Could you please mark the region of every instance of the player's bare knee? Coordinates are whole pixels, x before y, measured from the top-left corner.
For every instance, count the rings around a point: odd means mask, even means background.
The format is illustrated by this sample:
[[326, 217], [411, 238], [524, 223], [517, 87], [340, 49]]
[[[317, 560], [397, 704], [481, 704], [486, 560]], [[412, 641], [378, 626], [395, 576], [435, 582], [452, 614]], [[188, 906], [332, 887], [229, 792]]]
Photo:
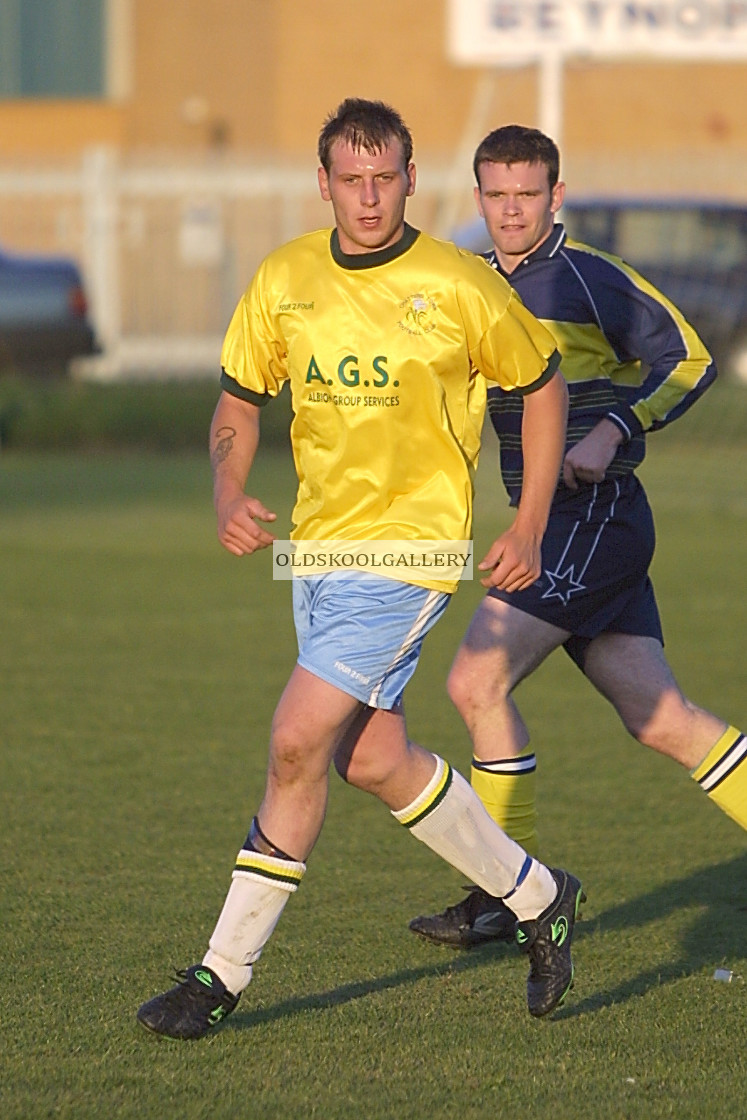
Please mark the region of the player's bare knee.
[[689, 730], [694, 708], [680, 693], [673, 690], [661, 695], [655, 704], [646, 709], [640, 709], [625, 713], [620, 713], [627, 730], [640, 744], [656, 751], [674, 758], [678, 758], [678, 744], [689, 737]]
[[447, 694], [457, 710], [461, 713], [462, 707], [465, 702], [467, 694], [467, 690], [465, 686], [465, 677], [458, 662], [452, 666], [447, 679]]
[[447, 680], [447, 694], [461, 716], [465, 718], [477, 708], [481, 707], [481, 691], [477, 686], [475, 675], [457, 661], [452, 667]]
[[456, 662], [452, 668], [447, 681], [447, 691], [450, 699], [469, 727], [483, 714], [505, 702], [508, 696], [508, 690], [500, 679], [476, 673], [473, 669], [469, 671]]
[[619, 714], [628, 733], [642, 745], [656, 750], [664, 729], [662, 722], [653, 710], [647, 712], [637, 710], [633, 711], [620, 711]]
[[273, 726], [269, 758], [270, 766], [277, 780], [281, 782], [292, 782], [302, 777], [311, 769], [316, 769], [315, 760], [315, 752], [301, 729], [292, 723], [286, 722]]
[[388, 741], [380, 740], [370, 746], [365, 741], [359, 741], [351, 753], [336, 752], [334, 762], [337, 770], [347, 783], [363, 791], [379, 796], [381, 792], [398, 772], [407, 759], [407, 749], [405, 743], [401, 743], [394, 737]]
[[349, 762], [345, 771], [342, 775], [348, 784], [363, 791], [377, 795], [392, 777], [393, 768], [371, 759], [359, 760], [354, 756]]

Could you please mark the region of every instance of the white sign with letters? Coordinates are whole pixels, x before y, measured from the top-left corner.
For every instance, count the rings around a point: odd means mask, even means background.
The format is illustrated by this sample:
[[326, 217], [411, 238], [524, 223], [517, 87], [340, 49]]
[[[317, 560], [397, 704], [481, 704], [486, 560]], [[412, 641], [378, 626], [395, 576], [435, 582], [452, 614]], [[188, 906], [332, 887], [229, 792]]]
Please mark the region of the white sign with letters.
[[747, 0], [560, 0], [449, 0], [449, 53], [455, 63], [475, 65], [520, 65], [553, 55], [600, 58], [651, 57], [678, 59], [747, 59]]

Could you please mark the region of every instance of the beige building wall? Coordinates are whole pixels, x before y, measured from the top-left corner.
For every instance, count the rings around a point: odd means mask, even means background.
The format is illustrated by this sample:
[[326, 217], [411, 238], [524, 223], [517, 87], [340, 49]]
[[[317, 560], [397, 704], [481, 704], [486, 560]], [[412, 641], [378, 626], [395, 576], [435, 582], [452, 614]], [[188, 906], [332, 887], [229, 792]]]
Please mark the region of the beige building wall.
[[[120, 103], [94, 102], [0, 101], [0, 155], [74, 153], [93, 143], [108, 143], [126, 149], [223, 149], [243, 153], [310, 156], [322, 118], [346, 95], [378, 97], [396, 104], [412, 128], [418, 155], [443, 157], [456, 152], [470, 121], [475, 135], [508, 121], [538, 124], [537, 73], [533, 67], [495, 72], [488, 88], [483, 70], [455, 67], [447, 59], [445, 0], [381, 0], [373, 7], [348, 0], [128, 0], [131, 47], [125, 93]], [[601, 148], [626, 152], [747, 149], [747, 63], [590, 63], [574, 62], [565, 67], [563, 145], [566, 154], [581, 154]]]
[[0, 161], [29, 156], [45, 160], [57, 160], [61, 156], [77, 156], [86, 148], [98, 143], [122, 147], [126, 142], [126, 109], [104, 102], [81, 100], [46, 100], [0, 101]]
[[627, 150], [687, 150], [731, 146], [747, 151], [747, 63], [661, 63], [655, 62], [592, 64], [574, 62], [567, 67], [565, 145], [576, 150], [618, 146]]
[[[132, 94], [128, 107], [128, 143], [133, 147], [201, 148], [223, 146], [233, 149], [271, 150], [277, 144], [276, 89], [283, 81], [276, 41], [278, 15], [275, 0], [132, 0], [134, 31]], [[298, 5], [311, 13], [313, 5]]]

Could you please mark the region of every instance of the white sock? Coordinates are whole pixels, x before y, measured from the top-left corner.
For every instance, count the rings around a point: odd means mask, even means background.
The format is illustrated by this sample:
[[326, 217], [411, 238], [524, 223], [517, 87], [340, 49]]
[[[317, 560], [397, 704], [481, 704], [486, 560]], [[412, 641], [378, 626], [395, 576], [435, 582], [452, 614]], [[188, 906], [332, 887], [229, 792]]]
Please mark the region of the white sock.
[[228, 894], [202, 963], [216, 972], [229, 991], [237, 995], [246, 988], [251, 979], [253, 963], [258, 960], [265, 945], [272, 933], [291, 893], [295, 892], [305, 870], [305, 864], [277, 858], [243, 848], [239, 854]]
[[510, 908], [520, 921], [537, 918], [554, 900], [558, 890], [557, 884], [548, 868], [534, 858], [528, 857], [530, 863], [525, 876], [503, 901]]
[[527, 853], [492, 820], [469, 783], [443, 759], [435, 756], [437, 765], [433, 777], [418, 797], [404, 809], [393, 812], [393, 816], [431, 849], [493, 896], [502, 898], [516, 890], [507, 904], [522, 919], [536, 916], [550, 904], [557, 894], [557, 887], [548, 869], [534, 859], [519, 888], [515, 890], [527, 857]]

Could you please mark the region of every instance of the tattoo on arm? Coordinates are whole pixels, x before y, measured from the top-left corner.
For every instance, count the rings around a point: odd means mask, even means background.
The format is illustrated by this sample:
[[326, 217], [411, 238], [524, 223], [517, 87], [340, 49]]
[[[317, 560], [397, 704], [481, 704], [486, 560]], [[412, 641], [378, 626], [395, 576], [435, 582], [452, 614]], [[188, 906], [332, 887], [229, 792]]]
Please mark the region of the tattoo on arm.
[[236, 429], [228, 426], [223, 426], [216, 431], [216, 443], [211, 455], [211, 464], [215, 467], [224, 462], [231, 452], [233, 448], [235, 438], [237, 434]]

